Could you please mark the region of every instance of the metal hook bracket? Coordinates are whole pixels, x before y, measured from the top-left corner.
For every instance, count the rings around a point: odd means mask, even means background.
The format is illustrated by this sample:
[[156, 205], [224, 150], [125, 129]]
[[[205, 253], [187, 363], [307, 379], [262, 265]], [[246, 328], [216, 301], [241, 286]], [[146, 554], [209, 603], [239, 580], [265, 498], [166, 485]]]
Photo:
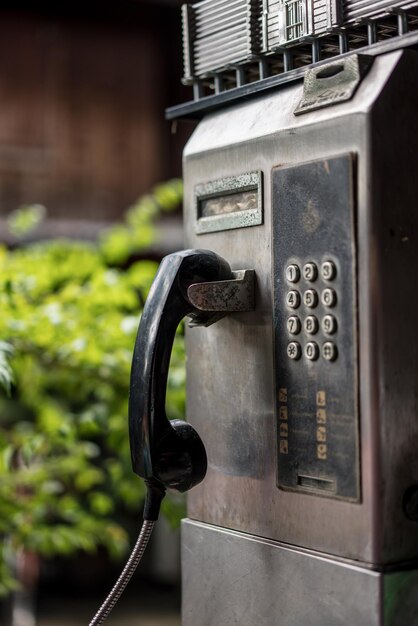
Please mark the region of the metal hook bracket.
[[196, 311], [190, 314], [191, 321], [188, 326], [208, 326], [214, 323], [223, 317], [228, 313], [235, 312], [242, 312], [254, 310], [255, 306], [255, 271], [247, 269], [233, 272], [234, 278], [230, 280], [196, 283], [189, 286], [187, 292], [187, 296], [191, 304], [195, 307]]

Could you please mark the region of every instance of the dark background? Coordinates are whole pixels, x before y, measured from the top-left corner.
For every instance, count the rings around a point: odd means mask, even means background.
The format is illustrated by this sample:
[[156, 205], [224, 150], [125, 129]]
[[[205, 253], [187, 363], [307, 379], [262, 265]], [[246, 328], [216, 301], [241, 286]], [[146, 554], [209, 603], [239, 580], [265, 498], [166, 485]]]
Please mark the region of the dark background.
[[79, 1], [42, 2], [13, 0], [0, 5], [0, 217], [25, 204], [38, 203], [47, 207], [48, 221], [43, 228], [50, 235], [65, 233], [74, 236], [93, 235], [103, 222], [117, 220], [129, 205], [156, 183], [181, 174], [181, 151], [192, 129], [188, 123], [173, 126], [163, 118], [165, 107], [192, 99], [190, 91], [181, 85], [182, 63], [180, 2], [176, 0], [118, 0], [113, 2]]

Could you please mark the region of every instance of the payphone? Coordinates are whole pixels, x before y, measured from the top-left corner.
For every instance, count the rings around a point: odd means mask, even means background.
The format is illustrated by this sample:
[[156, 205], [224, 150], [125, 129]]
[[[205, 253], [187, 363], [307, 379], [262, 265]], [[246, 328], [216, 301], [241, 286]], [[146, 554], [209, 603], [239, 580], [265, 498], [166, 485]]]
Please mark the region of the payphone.
[[[195, 101], [168, 111], [168, 117], [194, 116], [201, 119], [184, 151], [186, 253], [167, 260], [151, 295], [163, 293], [163, 318], [169, 316], [171, 298], [180, 298], [181, 317], [192, 312], [195, 327], [187, 330], [187, 411], [193, 452], [180, 452], [189, 473], [198, 457], [198, 478], [206, 477], [188, 496], [188, 517], [182, 523], [183, 626], [301, 626], [402, 626], [418, 624], [418, 303], [418, 60], [415, 4], [411, 2], [321, 2], [330, 13], [328, 25], [314, 28], [313, 11], [320, 12], [320, 2], [233, 2], [203, 0], [185, 8], [185, 79], [193, 84]], [[134, 463], [158, 482], [169, 478], [170, 452], [157, 422], [144, 422], [145, 411], [131, 414]], [[160, 369], [150, 365], [154, 378], [133, 377], [151, 390], [147, 408], [165, 413], [161, 400], [155, 401], [160, 370], [164, 386], [170, 346], [171, 330], [159, 334]], [[241, 15], [246, 17], [246, 48], [241, 47], [234, 34]], [[153, 437], [162, 444], [158, 463], [152, 461], [149, 447]], [[178, 272], [185, 259], [194, 271]], [[276, 10], [281, 34], [274, 40]], [[152, 336], [159, 332], [154, 318], [149, 327]], [[259, 69], [258, 81], [251, 78], [256, 63]]]

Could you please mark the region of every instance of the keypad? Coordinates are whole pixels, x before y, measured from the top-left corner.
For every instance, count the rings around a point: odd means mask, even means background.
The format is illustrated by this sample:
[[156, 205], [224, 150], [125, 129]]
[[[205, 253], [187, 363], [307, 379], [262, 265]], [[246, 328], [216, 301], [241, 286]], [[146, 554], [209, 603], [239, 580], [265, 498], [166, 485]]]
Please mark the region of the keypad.
[[[320, 359], [330, 362], [335, 361], [338, 357], [338, 308], [340, 297], [338, 293], [336, 281], [338, 275], [336, 262], [326, 259], [319, 263], [314, 259], [308, 259], [302, 264], [290, 261], [285, 268], [285, 276], [288, 287], [285, 297], [289, 315], [287, 322], [287, 329], [289, 340], [287, 347], [287, 356], [294, 361], [303, 360], [314, 362]], [[294, 336], [298, 336], [298, 340], [293, 340]]]

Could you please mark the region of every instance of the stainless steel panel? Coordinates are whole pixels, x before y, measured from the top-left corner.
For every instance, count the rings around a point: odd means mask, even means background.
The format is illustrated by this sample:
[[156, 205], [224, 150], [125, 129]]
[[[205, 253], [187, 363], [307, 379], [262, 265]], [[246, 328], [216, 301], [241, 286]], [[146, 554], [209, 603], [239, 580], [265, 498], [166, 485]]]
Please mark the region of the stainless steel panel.
[[[401, 508], [405, 488], [418, 482], [418, 457], [414, 443], [418, 440], [418, 350], [418, 327], [415, 322], [418, 294], [416, 288], [418, 259], [416, 198], [418, 181], [414, 167], [418, 144], [418, 62], [414, 52], [398, 52], [377, 58], [352, 101], [297, 117], [293, 114], [302, 94], [302, 85], [293, 85], [272, 95], [207, 116], [197, 128], [184, 153], [186, 246], [212, 249], [230, 260], [234, 269], [252, 268], [257, 274], [256, 312], [231, 315], [208, 329], [191, 329], [187, 334], [188, 366], [188, 415], [206, 443], [210, 468], [204, 483], [193, 490], [188, 501], [190, 518], [317, 550], [374, 563], [393, 562], [418, 558], [418, 523], [407, 520]], [[271, 169], [276, 166], [326, 158], [351, 152], [358, 155], [357, 214], [359, 304], [360, 431], [363, 499], [361, 504], [333, 501], [311, 495], [282, 492], [276, 486], [275, 392], [272, 330], [271, 261]], [[248, 229], [195, 235], [194, 188], [199, 184], [260, 169], [264, 174], [264, 224]]]
[[411, 626], [418, 623], [418, 595], [416, 591], [418, 580], [418, 571], [383, 574], [348, 563], [327, 558], [323, 555], [304, 552], [278, 543], [186, 520], [182, 526], [183, 626], [276, 626], [346, 626], [350, 624], [357, 626]]

